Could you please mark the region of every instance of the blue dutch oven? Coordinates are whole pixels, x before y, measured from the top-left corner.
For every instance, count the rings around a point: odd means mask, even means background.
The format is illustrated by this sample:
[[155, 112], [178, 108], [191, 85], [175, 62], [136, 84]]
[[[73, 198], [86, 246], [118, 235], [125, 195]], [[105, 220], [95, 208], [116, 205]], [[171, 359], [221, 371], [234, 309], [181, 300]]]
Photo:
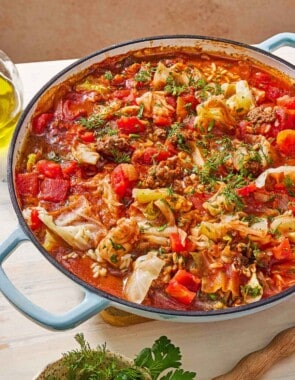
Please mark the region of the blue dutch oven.
[[[208, 53], [221, 52], [231, 54], [247, 56], [268, 66], [273, 67], [294, 79], [295, 75], [295, 66], [275, 56], [271, 52], [282, 46], [295, 46], [295, 33], [283, 33], [274, 36], [255, 46], [250, 46], [245, 44], [227, 40], [193, 35], [161, 36], [140, 39], [108, 47], [79, 60], [66, 68], [48, 82], [35, 96], [24, 111], [16, 129], [11, 143], [8, 160], [8, 182], [11, 200], [19, 222], [19, 226], [0, 246], [0, 289], [4, 296], [23, 314], [37, 323], [47, 328], [55, 330], [64, 330], [73, 328], [109, 306], [113, 306], [122, 310], [146, 317], [159, 320], [167, 320], [179, 322], [203, 322], [218, 321], [242, 316], [265, 309], [278, 303], [291, 296], [295, 291], [295, 286], [269, 298], [243, 306], [219, 310], [205, 311], [184, 311], [164, 310], [136, 304], [129, 302], [97, 289], [86, 283], [68, 271], [51, 257], [38, 241], [29, 228], [23, 217], [17, 201], [14, 184], [14, 168], [19, 150], [27, 130], [30, 119], [35, 110], [40, 96], [47, 90], [95, 63], [108, 57], [126, 53], [132, 50], [136, 50], [153, 46], [191, 46], [200, 48]], [[26, 298], [12, 283], [3, 270], [3, 263], [18, 245], [28, 240], [31, 241], [45, 257], [50, 262], [60, 271], [80, 285], [84, 294], [84, 298], [81, 303], [64, 314], [58, 315], [53, 314], [39, 307]]]

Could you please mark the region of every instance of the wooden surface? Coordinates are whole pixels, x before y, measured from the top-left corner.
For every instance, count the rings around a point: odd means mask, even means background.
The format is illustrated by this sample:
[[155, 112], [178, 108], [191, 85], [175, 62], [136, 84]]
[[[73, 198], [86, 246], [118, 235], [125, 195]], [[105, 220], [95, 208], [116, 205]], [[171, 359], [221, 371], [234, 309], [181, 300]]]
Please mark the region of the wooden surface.
[[[267, 345], [276, 334], [285, 329], [295, 325], [295, 296], [274, 307], [249, 316], [232, 320], [210, 323], [183, 323], [151, 321], [145, 323], [133, 324], [127, 327], [115, 327], [105, 322], [100, 315], [95, 316], [73, 330], [62, 332], [51, 332], [37, 325], [23, 316], [0, 294], [0, 380], [29, 380], [50, 362], [59, 358], [60, 354], [75, 347], [74, 336], [77, 332], [83, 332], [92, 346], [106, 342], [108, 348], [132, 358], [141, 349], [152, 344], [159, 336], [166, 335], [182, 349], [184, 369], [197, 371], [197, 380], [207, 380], [227, 372], [244, 356]], [[45, 260], [32, 244], [26, 242], [8, 259], [4, 266], [7, 273], [17, 287], [37, 304], [52, 312], [61, 312], [67, 310], [80, 301], [82, 294], [80, 288], [59, 272]], [[35, 63], [18, 65], [24, 84], [26, 102], [44, 82], [69, 62], [60, 60], [59, 62]], [[17, 222], [8, 194], [7, 183], [0, 182], [0, 241], [4, 240], [16, 227]], [[265, 380], [295, 380], [295, 358], [293, 354], [274, 365], [261, 379]], [[280, 50], [280, 55], [295, 62], [294, 49], [285, 48]]]

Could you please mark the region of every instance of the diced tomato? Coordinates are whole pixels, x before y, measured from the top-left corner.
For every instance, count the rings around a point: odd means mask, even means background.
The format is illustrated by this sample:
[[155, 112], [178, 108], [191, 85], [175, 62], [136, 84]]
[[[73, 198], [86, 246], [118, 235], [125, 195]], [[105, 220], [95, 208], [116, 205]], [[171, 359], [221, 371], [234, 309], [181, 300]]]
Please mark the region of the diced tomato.
[[196, 292], [197, 292], [200, 287], [201, 281], [198, 277], [183, 269], [179, 269], [174, 276], [172, 280], [176, 281], [180, 284], [184, 286], [191, 291]]
[[133, 165], [129, 164], [120, 164], [115, 168], [111, 174], [111, 184], [116, 194], [121, 198], [128, 196], [131, 196], [132, 189], [138, 177], [138, 175]]
[[118, 89], [113, 92], [113, 97], [118, 99], [122, 99], [128, 97], [130, 94], [130, 89]]
[[173, 121], [172, 117], [170, 116], [153, 116], [153, 121], [155, 125], [162, 127], [167, 127], [172, 125]]
[[280, 151], [285, 154], [294, 156], [295, 154], [295, 130], [291, 129], [287, 129], [283, 130], [278, 133], [276, 141]]
[[190, 108], [193, 110], [195, 110], [198, 104], [200, 103], [198, 99], [196, 99], [194, 92], [196, 92], [192, 89], [191, 88], [189, 92], [185, 92], [180, 95], [180, 96], [186, 104], [190, 104]]
[[177, 103], [176, 101], [176, 97], [171, 95], [166, 95], [166, 97], [165, 98], [168, 104], [175, 108]]
[[16, 186], [18, 193], [24, 196], [35, 196], [38, 194], [39, 190], [39, 185], [38, 174], [34, 173], [20, 173], [16, 175]]
[[38, 135], [43, 133], [48, 125], [53, 119], [54, 115], [51, 113], [44, 113], [35, 117], [32, 121], [32, 132]]
[[255, 73], [254, 72], [253, 78], [255, 87], [256, 86], [263, 84], [269, 84], [271, 83], [273, 79], [272, 78], [269, 74], [264, 72], [259, 71]]
[[257, 190], [256, 184], [253, 182], [251, 182], [251, 183], [243, 187], [237, 189], [236, 191], [238, 195], [244, 197], [249, 196], [249, 195]]
[[278, 120], [279, 122], [279, 132], [280, 130], [289, 129], [295, 129], [295, 110], [289, 109], [291, 110], [284, 108], [280, 108], [278, 107], [275, 112]]
[[170, 238], [171, 248], [173, 252], [177, 252], [177, 253], [181, 252], [185, 252], [189, 250], [189, 241], [186, 239], [183, 245], [179, 233], [175, 232], [170, 234]]
[[70, 184], [69, 180], [62, 179], [58, 178], [55, 179], [51, 178], [45, 178], [42, 182], [40, 188], [40, 193], [39, 195], [40, 199], [53, 202], [61, 202], [65, 200], [70, 186]]
[[206, 202], [210, 197], [210, 195], [203, 193], [194, 193], [188, 197], [189, 201], [191, 201], [193, 205], [193, 208], [199, 211], [205, 211], [204, 207], [203, 206], [204, 202]]
[[288, 238], [284, 238], [284, 240], [277, 246], [272, 249], [273, 254], [276, 259], [279, 260], [284, 260], [291, 259], [292, 255], [292, 251], [289, 240]]
[[283, 107], [284, 107], [290, 110], [295, 110], [295, 96], [292, 97], [288, 95], [286, 95], [277, 99], [277, 105]]
[[40, 228], [42, 226], [42, 222], [39, 218], [39, 213], [37, 209], [32, 209], [30, 217], [30, 227], [32, 230], [36, 230]]
[[171, 280], [166, 288], [166, 292], [172, 297], [174, 298], [181, 303], [185, 305], [190, 305], [196, 296], [196, 292], [191, 291], [185, 286], [177, 282], [178, 281]]
[[83, 142], [88, 143], [94, 142], [96, 140], [94, 132], [90, 131], [84, 131], [84, 132], [80, 134], [80, 137]]
[[253, 80], [254, 87], [255, 86], [265, 91], [265, 99], [270, 101], [276, 104], [276, 100], [281, 97], [285, 94], [285, 90], [279, 87], [276, 83], [276, 79], [269, 74], [268, 73], [260, 72], [256, 72], [254, 75]]
[[76, 172], [80, 170], [77, 161], [66, 161], [61, 164], [61, 166], [62, 172], [64, 177], [67, 178], [72, 175], [76, 173]]
[[37, 162], [36, 166], [36, 170], [41, 174], [42, 174], [46, 177], [51, 178], [61, 178], [62, 176], [62, 172], [61, 165], [58, 163], [53, 161], [47, 160], [44, 159]]
[[63, 116], [65, 120], [74, 120], [82, 116], [87, 116], [87, 110], [85, 109], [85, 105], [81, 102], [75, 101], [68, 99], [67, 99], [63, 101], [62, 106], [62, 110]]
[[167, 159], [172, 156], [172, 153], [167, 149], [158, 149], [154, 147], [147, 147], [141, 155], [136, 159], [136, 153], [135, 155], [135, 159], [142, 164], [149, 165], [153, 165], [154, 163], [158, 163], [162, 161]]
[[137, 133], [144, 132], [146, 128], [145, 124], [139, 119], [137, 117], [133, 116], [131, 117], [123, 117], [117, 120], [117, 126], [122, 133], [130, 134], [131, 133]]
[[264, 87], [265, 93], [265, 97], [268, 101], [269, 100], [274, 103], [276, 102], [277, 98], [282, 97], [280, 96], [284, 95], [284, 90], [274, 85], [268, 85]]

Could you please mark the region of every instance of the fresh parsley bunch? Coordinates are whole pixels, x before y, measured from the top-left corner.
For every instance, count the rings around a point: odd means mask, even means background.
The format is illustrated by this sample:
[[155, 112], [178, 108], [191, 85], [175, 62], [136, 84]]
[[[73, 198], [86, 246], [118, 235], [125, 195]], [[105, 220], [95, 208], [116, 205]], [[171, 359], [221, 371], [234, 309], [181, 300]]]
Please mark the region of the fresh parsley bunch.
[[[156, 340], [151, 348], [144, 348], [136, 357], [134, 361], [134, 365], [123, 367], [115, 357], [111, 358], [108, 356], [105, 344], [93, 350], [85, 339], [83, 334], [78, 334], [74, 337], [81, 347], [63, 354], [63, 364], [67, 370], [67, 379], [72, 380], [143, 380], [143, 371], [150, 375], [152, 380], [194, 380], [197, 373], [185, 371], [181, 368], [181, 356], [180, 349], [174, 346], [166, 336], [162, 336]], [[58, 380], [51, 376], [46, 380]]]

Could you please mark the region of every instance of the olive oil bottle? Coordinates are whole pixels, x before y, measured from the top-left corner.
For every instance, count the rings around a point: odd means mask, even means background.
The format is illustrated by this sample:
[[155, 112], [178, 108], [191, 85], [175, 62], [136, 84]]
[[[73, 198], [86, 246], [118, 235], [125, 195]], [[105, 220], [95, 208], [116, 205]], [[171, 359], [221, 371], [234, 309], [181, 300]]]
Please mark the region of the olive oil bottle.
[[9, 143], [15, 126], [19, 117], [21, 111], [20, 102], [20, 98], [14, 87], [13, 83], [7, 78], [0, 73], [0, 149], [6, 148]]

